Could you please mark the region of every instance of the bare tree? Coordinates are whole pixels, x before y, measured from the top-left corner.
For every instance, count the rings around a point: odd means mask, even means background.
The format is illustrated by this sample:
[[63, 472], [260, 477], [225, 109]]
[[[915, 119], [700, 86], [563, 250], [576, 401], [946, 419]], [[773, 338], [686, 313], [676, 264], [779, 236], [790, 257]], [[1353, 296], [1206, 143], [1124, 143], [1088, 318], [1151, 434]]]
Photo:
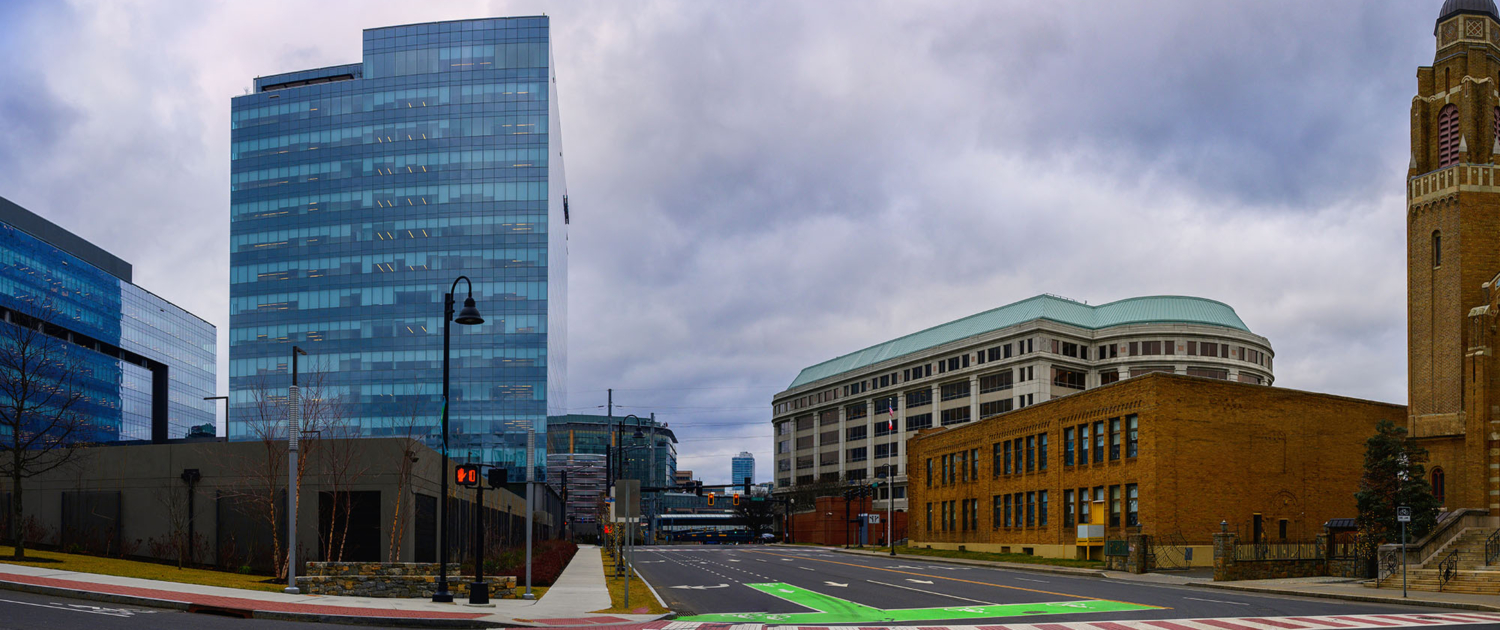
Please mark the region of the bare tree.
[[326, 528], [320, 527], [321, 557], [327, 561], [341, 562], [347, 543], [353, 508], [353, 488], [363, 477], [368, 467], [361, 463], [366, 441], [360, 439], [360, 427], [349, 420], [342, 399], [326, 382], [327, 372], [320, 370], [311, 374], [311, 382], [305, 390], [304, 405], [304, 436], [317, 436], [314, 441], [304, 443], [314, 447], [308, 455], [309, 462], [316, 456], [320, 485], [330, 493], [332, 500]]
[[[25, 558], [23, 484], [25, 479], [46, 473], [66, 464], [92, 436], [93, 426], [81, 408], [84, 395], [81, 379], [85, 371], [80, 358], [82, 349], [69, 348], [70, 342], [58, 337], [69, 334], [50, 325], [50, 315], [35, 317], [8, 311], [0, 327], [0, 435], [0, 473], [10, 480], [13, 495], [10, 515], [14, 533], [14, 558]], [[43, 303], [37, 311], [48, 315], [53, 312], [50, 303]]]
[[285, 575], [284, 535], [277, 526], [278, 494], [286, 485], [287, 439], [287, 401], [285, 395], [276, 395], [270, 390], [265, 378], [261, 375], [250, 389], [251, 403], [249, 410], [237, 414], [248, 438], [259, 443], [262, 448], [250, 455], [234, 458], [229, 465], [239, 483], [226, 489], [226, 496], [235, 499], [239, 512], [271, 530], [273, 572], [278, 578]]
[[170, 483], [166, 486], [157, 488], [152, 492], [167, 521], [167, 538], [163, 543], [157, 544], [153, 542], [153, 555], [160, 557], [162, 553], [171, 553], [175, 558], [179, 569], [184, 567], [195, 542], [189, 538], [188, 532], [191, 515], [188, 509], [189, 503], [186, 485], [179, 489], [175, 483]]
[[417, 459], [418, 446], [423, 444], [422, 438], [426, 436], [431, 428], [422, 424], [422, 393], [420, 389], [411, 399], [401, 427], [397, 427], [398, 435], [401, 439], [402, 454], [398, 464], [396, 493], [388, 549], [388, 562], [398, 562], [408, 514], [408, 503], [406, 499], [411, 487], [411, 479]]

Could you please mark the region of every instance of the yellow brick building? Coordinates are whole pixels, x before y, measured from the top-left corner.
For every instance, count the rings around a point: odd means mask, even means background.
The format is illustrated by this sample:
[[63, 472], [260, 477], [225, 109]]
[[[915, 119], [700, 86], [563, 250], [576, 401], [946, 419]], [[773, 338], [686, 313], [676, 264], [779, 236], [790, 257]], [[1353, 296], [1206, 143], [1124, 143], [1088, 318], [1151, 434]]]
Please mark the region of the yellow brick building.
[[1193, 564], [1211, 564], [1211, 538], [1224, 521], [1244, 539], [1308, 541], [1318, 534], [1329, 518], [1355, 516], [1354, 494], [1363, 467], [1364, 443], [1380, 420], [1398, 421], [1406, 415], [1406, 407], [1344, 397], [1155, 372], [1053, 400], [971, 424], [924, 431], [908, 441], [911, 544], [1060, 557], [1099, 556], [1102, 548], [1079, 549], [1076, 525], [1098, 514], [1111, 540], [1136, 531], [1180, 541], [1194, 549]]
[[1500, 279], [1500, 182], [1495, 160], [1500, 151], [1500, 15], [1489, 0], [1450, 0], [1443, 5], [1434, 32], [1437, 48], [1433, 66], [1418, 68], [1410, 119], [1412, 152], [1407, 184], [1410, 432], [1430, 451], [1429, 479], [1446, 508], [1483, 508], [1500, 516], [1500, 380], [1494, 360]]

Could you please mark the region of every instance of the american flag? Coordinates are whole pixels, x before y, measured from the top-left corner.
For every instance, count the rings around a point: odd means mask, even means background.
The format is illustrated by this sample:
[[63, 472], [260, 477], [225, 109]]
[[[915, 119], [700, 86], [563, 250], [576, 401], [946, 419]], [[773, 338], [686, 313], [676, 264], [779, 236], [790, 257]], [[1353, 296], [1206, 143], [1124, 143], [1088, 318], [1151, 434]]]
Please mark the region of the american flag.
[[896, 430], [896, 408], [899, 403], [899, 398], [892, 396], [891, 403], [888, 407], [889, 419], [889, 428], [892, 432]]

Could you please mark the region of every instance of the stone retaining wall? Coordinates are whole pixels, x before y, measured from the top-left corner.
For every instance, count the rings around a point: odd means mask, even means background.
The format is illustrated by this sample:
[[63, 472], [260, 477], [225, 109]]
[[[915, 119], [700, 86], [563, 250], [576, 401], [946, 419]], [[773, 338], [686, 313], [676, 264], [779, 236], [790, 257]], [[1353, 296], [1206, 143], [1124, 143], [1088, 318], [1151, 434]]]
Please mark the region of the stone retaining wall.
[[[431, 597], [436, 590], [438, 572], [436, 563], [355, 563], [312, 562], [305, 565], [308, 575], [297, 577], [298, 586], [307, 594], [394, 598], [406, 598]], [[457, 575], [458, 565], [449, 564], [448, 589], [456, 597], [467, 597], [472, 576]], [[516, 585], [516, 578], [512, 576], [497, 577], [487, 576], [485, 580], [490, 586], [491, 598], [501, 598], [509, 595]]]

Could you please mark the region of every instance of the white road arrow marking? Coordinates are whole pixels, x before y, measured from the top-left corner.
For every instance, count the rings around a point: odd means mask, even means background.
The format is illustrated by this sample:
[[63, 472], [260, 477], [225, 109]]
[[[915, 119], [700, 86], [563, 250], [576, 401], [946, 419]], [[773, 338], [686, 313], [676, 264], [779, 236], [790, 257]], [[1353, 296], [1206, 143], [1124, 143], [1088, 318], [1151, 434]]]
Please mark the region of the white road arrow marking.
[[927, 580], [921, 580], [909, 578], [905, 581], [916, 583], [927, 584], [933, 584], [933, 581]]
[[697, 590], [702, 590], [724, 588], [728, 588], [729, 584], [720, 584], [711, 586], [697, 585], [678, 585], [670, 587], [674, 589]]
[[826, 585], [838, 587], [847, 587], [848, 583], [838, 583], [830, 581], [825, 581]]

